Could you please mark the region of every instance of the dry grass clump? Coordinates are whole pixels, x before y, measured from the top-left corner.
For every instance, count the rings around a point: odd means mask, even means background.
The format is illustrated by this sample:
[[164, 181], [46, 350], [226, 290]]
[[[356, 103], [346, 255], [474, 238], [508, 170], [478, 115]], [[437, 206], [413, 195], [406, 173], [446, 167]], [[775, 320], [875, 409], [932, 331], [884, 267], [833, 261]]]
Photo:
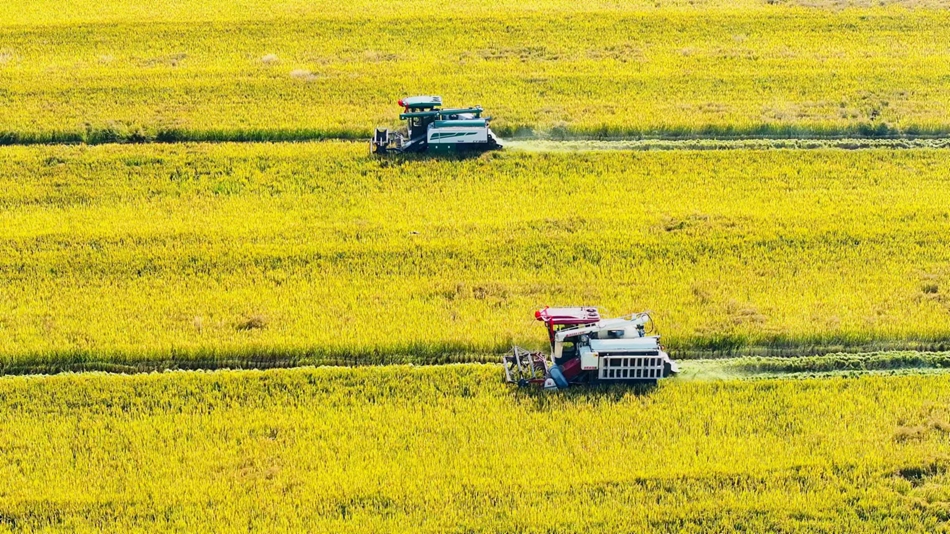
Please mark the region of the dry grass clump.
[[267, 54], [260, 58], [261, 62], [266, 65], [273, 65], [279, 63], [280, 60], [276, 54]]
[[264, 316], [260, 314], [252, 314], [240, 320], [236, 326], [236, 330], [243, 331], [259, 330], [266, 327], [268, 323], [268, 319]]
[[295, 79], [300, 80], [307, 82], [313, 81], [317, 79], [316, 75], [310, 71], [305, 69], [296, 69], [290, 72], [290, 76]]

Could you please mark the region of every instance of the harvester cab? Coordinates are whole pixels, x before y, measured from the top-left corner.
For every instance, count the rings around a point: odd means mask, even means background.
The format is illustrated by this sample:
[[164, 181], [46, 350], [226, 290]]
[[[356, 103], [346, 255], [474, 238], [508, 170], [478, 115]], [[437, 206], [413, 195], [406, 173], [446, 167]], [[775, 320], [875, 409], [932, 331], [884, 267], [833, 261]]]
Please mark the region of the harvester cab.
[[404, 110], [399, 117], [407, 123], [405, 129], [396, 132], [377, 127], [371, 145], [371, 151], [375, 154], [435, 152], [440, 153], [450, 153], [468, 151], [483, 151], [501, 148], [489, 126], [490, 117], [482, 117], [483, 109], [479, 106], [455, 109], [442, 109], [442, 99], [438, 96], [417, 96], [400, 99], [398, 103]]
[[602, 319], [597, 308], [589, 307], [547, 308], [535, 312], [536, 319], [544, 323], [549, 337], [550, 355], [529, 351], [520, 347], [513, 347], [511, 352], [502, 358], [507, 381], [522, 386], [535, 385], [547, 388], [563, 388], [579, 384], [630, 383], [654, 383], [679, 371], [678, 366], [663, 349], [648, 313], [640, 313], [612, 319]]

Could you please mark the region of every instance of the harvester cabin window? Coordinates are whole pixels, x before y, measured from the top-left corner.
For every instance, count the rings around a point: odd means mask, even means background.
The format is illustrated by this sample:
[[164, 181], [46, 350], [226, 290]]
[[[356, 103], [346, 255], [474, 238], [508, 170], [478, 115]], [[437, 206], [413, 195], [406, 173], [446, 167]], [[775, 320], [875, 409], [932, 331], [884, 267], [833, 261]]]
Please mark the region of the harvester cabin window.
[[562, 359], [566, 361], [577, 357], [577, 348], [574, 343], [570, 341], [564, 341], [562, 345]]
[[415, 117], [409, 119], [409, 125], [410, 137], [416, 137], [424, 132], [423, 123], [423, 117]]

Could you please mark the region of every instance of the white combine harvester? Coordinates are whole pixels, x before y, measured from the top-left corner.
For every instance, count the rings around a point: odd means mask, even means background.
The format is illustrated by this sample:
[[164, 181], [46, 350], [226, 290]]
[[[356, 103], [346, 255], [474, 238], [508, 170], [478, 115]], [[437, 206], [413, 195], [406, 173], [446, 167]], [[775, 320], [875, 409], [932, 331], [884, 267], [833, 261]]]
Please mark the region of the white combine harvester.
[[532, 352], [517, 346], [503, 360], [507, 381], [522, 386], [534, 385], [549, 388], [564, 388], [575, 384], [620, 383], [654, 383], [679, 371], [678, 366], [663, 349], [658, 335], [652, 335], [653, 324], [647, 312], [611, 319], [602, 319], [596, 307], [574, 307], [569, 308], [546, 308], [535, 313], [535, 317], [547, 327], [551, 350], [549, 358], [539, 352]]
[[416, 96], [400, 99], [397, 104], [405, 109], [398, 117], [406, 122], [406, 128], [400, 131], [393, 131], [383, 128], [376, 129], [371, 145], [371, 152], [378, 155], [398, 153], [420, 153], [425, 152], [442, 153], [480, 152], [502, 148], [489, 126], [491, 118], [482, 116], [483, 111], [480, 106], [455, 109], [443, 109], [441, 96]]

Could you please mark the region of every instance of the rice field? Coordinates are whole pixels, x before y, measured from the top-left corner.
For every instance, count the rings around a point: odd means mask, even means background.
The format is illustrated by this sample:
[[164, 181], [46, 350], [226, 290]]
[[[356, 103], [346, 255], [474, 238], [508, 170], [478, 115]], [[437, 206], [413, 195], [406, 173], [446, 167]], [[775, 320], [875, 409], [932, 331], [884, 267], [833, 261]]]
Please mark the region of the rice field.
[[[945, 0], [718, 0], [379, 2], [150, 0], [0, 2], [0, 146], [0, 178], [0, 532], [312, 532], [316, 533], [821, 532], [950, 532], [950, 151], [950, 4]], [[531, 312], [546, 305], [595, 305], [608, 316], [649, 309], [682, 373], [651, 387], [612, 387], [550, 391], [508, 387], [496, 362], [512, 344], [542, 350], [547, 338]], [[365, 141], [376, 126], [396, 126], [399, 97], [440, 94], [448, 105], [483, 105], [507, 150], [468, 158], [370, 157]]]
[[0, 531], [9, 532], [433, 532], [802, 532], [946, 532], [949, 375], [712, 382], [671, 381], [653, 390], [614, 389], [531, 395], [499, 383], [496, 366], [454, 366], [169, 373], [127, 376], [88, 374], [0, 378]]
[[247, 141], [368, 137], [375, 126], [396, 123], [398, 99], [410, 94], [440, 94], [449, 105], [483, 104], [501, 136], [668, 138], [751, 138], [946, 136], [950, 130], [950, 16], [941, 1], [867, 3], [857, 2], [566, 2], [559, 0], [520, 2], [467, 2], [464, 7], [416, 2], [383, 5], [376, 2], [229, 2], [227, 10], [207, 1], [135, 2], [73, 0], [66, 3], [45, 0], [0, 6], [0, 142]]
[[0, 352], [5, 372], [94, 368], [128, 370], [174, 367], [261, 367], [323, 363], [493, 361], [513, 343], [541, 349], [546, 337], [531, 313], [538, 307], [568, 303], [597, 304], [614, 314], [651, 309], [667, 346], [678, 357], [745, 354], [818, 354], [834, 350], [944, 349], [948, 340], [950, 253], [945, 237], [950, 219], [947, 152], [938, 149], [888, 150], [761, 150], [547, 153], [509, 152], [462, 160], [372, 159], [360, 143], [204, 144], [77, 147], [6, 147], [0, 160]]

